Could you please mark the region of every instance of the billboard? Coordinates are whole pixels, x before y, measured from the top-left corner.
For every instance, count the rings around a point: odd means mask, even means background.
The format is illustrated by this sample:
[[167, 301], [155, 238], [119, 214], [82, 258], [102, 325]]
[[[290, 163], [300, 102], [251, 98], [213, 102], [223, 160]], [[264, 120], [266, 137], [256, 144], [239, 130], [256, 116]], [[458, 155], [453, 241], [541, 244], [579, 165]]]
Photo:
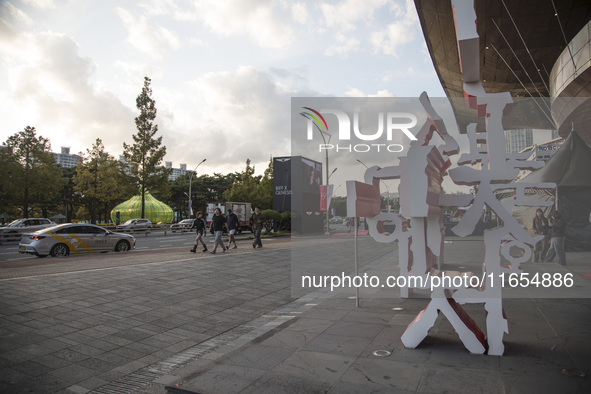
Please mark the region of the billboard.
[[274, 158], [273, 165], [273, 188], [274, 192], [273, 209], [280, 212], [287, 211], [293, 212], [292, 221], [292, 231], [300, 233], [312, 233], [321, 232], [323, 228], [323, 216], [320, 210], [320, 186], [322, 182], [322, 163], [300, 156]]
[[291, 165], [292, 157], [277, 157], [273, 159], [273, 209], [278, 212], [291, 211], [291, 199], [292, 195], [291, 174]]

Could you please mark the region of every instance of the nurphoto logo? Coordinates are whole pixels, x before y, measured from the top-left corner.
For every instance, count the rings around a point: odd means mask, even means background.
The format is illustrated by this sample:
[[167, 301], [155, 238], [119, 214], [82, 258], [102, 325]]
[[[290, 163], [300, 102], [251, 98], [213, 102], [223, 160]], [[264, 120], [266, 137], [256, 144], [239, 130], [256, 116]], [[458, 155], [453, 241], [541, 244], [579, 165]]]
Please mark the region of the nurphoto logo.
[[[338, 127], [338, 141], [352, 141], [351, 129], [355, 138], [362, 141], [370, 141], [375, 142], [383, 138], [385, 132], [386, 141], [391, 142], [395, 133], [401, 132], [412, 141], [418, 140], [410, 130], [413, 127], [417, 125], [417, 117], [411, 113], [403, 112], [378, 112], [377, 117], [378, 122], [377, 131], [361, 130], [360, 125], [360, 116], [358, 112], [353, 112], [353, 122], [351, 122], [350, 116], [343, 111], [334, 109], [322, 109], [319, 111], [309, 107], [302, 107], [307, 110], [299, 113], [307, 119], [307, 140], [313, 140], [314, 136], [313, 130], [315, 126], [321, 134], [323, 133], [332, 136], [328, 131], [328, 124], [323, 114], [330, 114], [336, 117]], [[404, 145], [389, 143], [333, 144], [329, 143], [323, 138], [323, 143], [319, 144], [319, 152], [329, 150], [355, 152], [361, 153], [373, 151], [377, 152], [384, 151], [395, 153], [404, 151]]]

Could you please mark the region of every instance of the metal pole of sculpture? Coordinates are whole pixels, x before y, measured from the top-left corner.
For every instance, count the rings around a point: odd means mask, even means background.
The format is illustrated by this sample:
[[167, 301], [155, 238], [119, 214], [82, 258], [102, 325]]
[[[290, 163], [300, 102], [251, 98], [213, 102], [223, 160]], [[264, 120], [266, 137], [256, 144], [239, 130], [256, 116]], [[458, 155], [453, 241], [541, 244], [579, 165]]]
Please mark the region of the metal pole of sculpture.
[[[358, 277], [358, 217], [354, 217], [354, 232], [355, 230], [354, 239], [354, 248], [355, 268], [355, 276]], [[356, 307], [359, 307], [359, 289], [356, 285]]]

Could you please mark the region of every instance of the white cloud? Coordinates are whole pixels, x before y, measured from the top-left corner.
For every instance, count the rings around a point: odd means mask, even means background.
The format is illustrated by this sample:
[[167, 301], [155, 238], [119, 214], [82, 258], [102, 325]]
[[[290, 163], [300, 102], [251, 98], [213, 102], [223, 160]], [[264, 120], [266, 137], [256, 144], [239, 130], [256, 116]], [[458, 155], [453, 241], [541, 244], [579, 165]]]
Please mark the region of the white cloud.
[[14, 25], [23, 24], [30, 27], [33, 23], [29, 16], [21, 10], [15, 7], [11, 3], [5, 2], [0, 2], [0, 47], [6, 44], [16, 36], [14, 29]]
[[144, 16], [136, 17], [126, 10], [118, 6], [116, 10], [118, 15], [121, 19], [128, 32], [127, 41], [133, 46], [140, 50], [157, 58], [162, 58], [171, 50], [177, 50], [180, 46], [179, 39], [175, 33], [161, 26], [157, 26], [149, 23], [148, 19]]
[[374, 48], [374, 52], [389, 55], [397, 56], [396, 49], [402, 45], [413, 41], [416, 35], [420, 33], [420, 26], [414, 6], [411, 0], [406, 0], [406, 6], [403, 8], [396, 4], [392, 4], [392, 9], [395, 15], [399, 18], [381, 30], [376, 31], [371, 34], [371, 42]]
[[373, 94], [364, 93], [363, 91], [357, 88], [351, 88], [351, 89], [346, 92], [345, 91], [345, 96], [348, 97], [396, 97], [395, 95], [387, 90], [379, 90], [377, 93]]
[[[169, 135], [168, 151], [172, 157], [180, 157], [197, 154], [208, 159], [208, 166], [217, 163], [218, 168], [240, 168], [248, 157], [255, 163], [267, 163], [270, 154], [289, 154], [290, 140], [290, 99], [294, 91], [282, 84], [277, 82], [272, 75], [249, 66], [243, 66], [234, 71], [222, 71], [208, 73], [191, 82], [191, 93], [184, 96], [166, 97], [167, 106], [175, 105], [175, 126], [180, 131]], [[181, 110], [174, 102], [184, 103]], [[256, 168], [261, 171], [265, 168]]]
[[19, 34], [12, 44], [0, 49], [0, 55], [6, 59], [8, 64], [6, 71], [10, 82], [9, 88], [0, 92], [0, 101], [4, 103], [0, 108], [0, 117], [6, 120], [2, 140], [29, 125], [37, 128], [38, 134], [62, 145], [78, 147], [88, 146], [99, 136], [110, 150], [120, 151], [122, 139], [131, 135], [130, 131], [133, 127], [133, 113], [123, 105], [116, 94], [93, 85], [92, 79], [96, 66], [90, 59], [80, 57], [78, 45], [73, 39], [63, 34], [45, 32], [39, 34], [25, 33]]
[[389, 0], [368, 0], [364, 1], [352, 0], [347, 0], [337, 4], [327, 3], [320, 3], [320, 9], [324, 17], [325, 23], [328, 27], [335, 27], [340, 31], [344, 31], [354, 29], [357, 22], [361, 20], [370, 21], [373, 17], [375, 10], [386, 4]]
[[291, 11], [294, 22], [295, 21], [298, 23], [303, 24], [307, 23], [309, 15], [308, 14], [307, 6], [300, 2], [298, 2], [291, 5]]
[[21, 0], [24, 4], [29, 4], [35, 7], [45, 9], [51, 8], [55, 8], [55, 4], [54, 4], [53, 0]]
[[348, 37], [341, 33], [336, 33], [335, 37], [337, 44], [332, 45], [325, 50], [324, 54], [328, 56], [338, 55], [342, 56], [359, 49], [361, 42], [360, 40], [356, 38]]
[[127, 80], [131, 80], [136, 79], [143, 76], [149, 76], [153, 79], [157, 79], [163, 76], [164, 72], [162, 68], [153, 64], [134, 62], [129, 62], [117, 60], [115, 63], [116, 66], [124, 71]]
[[271, 0], [227, 0], [223, 1], [215, 0], [196, 0], [194, 17], [201, 21], [216, 34], [224, 37], [246, 35], [259, 46], [266, 48], [283, 48], [291, 44], [295, 38], [292, 28], [285, 23], [285, 19], [281, 13], [289, 11], [284, 4], [275, 2]]
[[194, 37], [192, 38], [190, 38], [189, 43], [194, 46], [203, 46], [207, 44], [201, 39]]

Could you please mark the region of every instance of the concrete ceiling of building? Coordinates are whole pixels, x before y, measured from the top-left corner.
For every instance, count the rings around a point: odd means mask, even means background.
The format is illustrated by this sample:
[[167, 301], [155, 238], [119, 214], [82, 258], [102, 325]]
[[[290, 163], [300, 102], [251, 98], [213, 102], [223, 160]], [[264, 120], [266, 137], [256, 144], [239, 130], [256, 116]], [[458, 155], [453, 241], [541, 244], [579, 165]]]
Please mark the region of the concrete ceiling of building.
[[[525, 108], [515, 105], [511, 116], [504, 121], [505, 128], [555, 128], [548, 110], [549, 84], [549, 75], [556, 60], [572, 39], [591, 20], [591, 2], [587, 0], [476, 0], [477, 28], [480, 39], [480, 69], [482, 85], [488, 93], [510, 92], [513, 97], [541, 97], [534, 103], [529, 103]], [[453, 12], [450, 0], [414, 0], [430, 54], [447, 97], [463, 97], [463, 80], [460, 68]], [[475, 111], [454, 102], [460, 132], [465, 132], [466, 125], [476, 121]], [[480, 129], [483, 120], [479, 119]]]

